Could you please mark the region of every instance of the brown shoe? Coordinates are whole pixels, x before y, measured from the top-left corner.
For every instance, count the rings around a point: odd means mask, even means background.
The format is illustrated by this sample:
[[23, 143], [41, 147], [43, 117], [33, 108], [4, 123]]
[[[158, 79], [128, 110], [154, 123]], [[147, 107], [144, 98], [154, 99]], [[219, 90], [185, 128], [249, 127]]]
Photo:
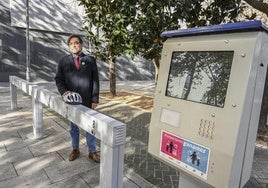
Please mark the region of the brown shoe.
[[73, 149], [72, 153], [69, 155], [69, 161], [73, 161], [74, 160], [79, 156], [80, 152], [80, 150], [78, 149]]
[[100, 156], [96, 153], [98, 152], [89, 152], [88, 157], [90, 158], [97, 163], [100, 163]]

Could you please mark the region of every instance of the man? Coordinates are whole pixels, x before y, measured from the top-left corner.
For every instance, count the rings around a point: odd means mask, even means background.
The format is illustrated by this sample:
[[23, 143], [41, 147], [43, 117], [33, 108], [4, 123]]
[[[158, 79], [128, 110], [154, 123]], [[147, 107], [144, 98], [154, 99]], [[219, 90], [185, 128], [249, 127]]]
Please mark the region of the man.
[[[83, 42], [79, 35], [71, 35], [68, 39], [68, 43], [71, 54], [61, 58], [58, 64], [55, 79], [58, 90], [63, 97], [70, 92], [75, 92], [81, 95], [82, 99], [82, 104], [90, 108], [95, 109], [99, 101], [99, 80], [97, 67], [95, 58], [91, 57], [93, 56], [86, 55], [82, 52]], [[71, 128], [70, 132], [73, 150], [69, 156], [69, 161], [73, 161], [78, 157], [80, 153], [79, 146], [79, 127], [71, 121], [70, 123]], [[99, 163], [100, 161], [100, 157], [96, 151], [96, 138], [92, 135], [86, 131], [86, 138], [88, 149], [88, 156], [96, 162]]]

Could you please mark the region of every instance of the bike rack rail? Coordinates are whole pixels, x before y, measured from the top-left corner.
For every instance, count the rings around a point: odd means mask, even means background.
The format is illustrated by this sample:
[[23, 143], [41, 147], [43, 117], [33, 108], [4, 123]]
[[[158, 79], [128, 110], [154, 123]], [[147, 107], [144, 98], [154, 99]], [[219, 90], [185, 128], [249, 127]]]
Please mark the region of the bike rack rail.
[[126, 134], [126, 125], [119, 121], [86, 107], [82, 105], [69, 105], [64, 102], [59, 94], [52, 92], [37, 84], [27, 81], [15, 76], [9, 76], [11, 99], [11, 110], [17, 110], [17, 89], [21, 90], [32, 97], [33, 117], [33, 132], [32, 139], [43, 138], [43, 104], [45, 105], [62, 116], [78, 125], [79, 127], [93, 135], [100, 140], [101, 145], [101, 149], [100, 156], [101, 154], [100, 169], [100, 187], [105, 188], [123, 188], [123, 176], [124, 154]]

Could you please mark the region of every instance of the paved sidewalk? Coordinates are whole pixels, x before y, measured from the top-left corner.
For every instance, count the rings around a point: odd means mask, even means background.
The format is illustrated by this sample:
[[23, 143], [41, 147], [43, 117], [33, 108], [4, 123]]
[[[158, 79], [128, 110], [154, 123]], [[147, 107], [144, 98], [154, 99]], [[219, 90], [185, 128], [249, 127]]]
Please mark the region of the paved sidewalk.
[[[68, 162], [68, 155], [71, 150], [70, 139], [68, 131], [68, 126], [65, 119], [45, 107], [43, 116], [45, 135], [44, 139], [32, 140], [27, 137], [32, 131], [32, 119], [31, 98], [19, 91], [18, 100], [18, 105], [19, 109], [15, 111], [10, 111], [10, 96], [8, 83], [0, 83], [0, 179], [0, 188], [45, 187], [65, 188], [68, 187], [98, 187], [99, 183], [99, 165], [88, 159], [86, 150], [85, 139], [81, 137], [81, 156], [76, 160], [72, 162]], [[103, 113], [126, 123], [127, 127], [127, 133], [125, 154], [124, 187], [129, 188], [148, 188], [152, 187], [169, 188], [178, 188], [179, 172], [175, 169], [168, 166], [152, 157], [147, 151], [148, 132], [151, 113], [134, 107], [114, 101], [102, 100], [97, 110]], [[245, 187], [248, 188], [268, 188], [268, 149], [260, 146], [256, 146], [252, 175], [250, 180]], [[117, 82], [117, 90], [122, 90], [141, 94], [149, 96], [153, 96], [155, 83], [141, 81], [143, 82]], [[102, 91], [107, 91], [109, 84], [108, 82], [101, 82]]]

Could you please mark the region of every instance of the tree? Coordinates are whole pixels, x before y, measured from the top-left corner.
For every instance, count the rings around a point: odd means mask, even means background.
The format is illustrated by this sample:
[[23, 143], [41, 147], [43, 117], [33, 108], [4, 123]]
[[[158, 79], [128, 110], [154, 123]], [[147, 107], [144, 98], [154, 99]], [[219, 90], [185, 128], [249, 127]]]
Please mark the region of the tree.
[[133, 26], [133, 31], [131, 34], [133, 40], [134, 48], [135, 53], [140, 55], [146, 59], [151, 60], [155, 67], [155, 76], [157, 80], [159, 63], [163, 41], [160, 35], [165, 30], [178, 29], [180, 26], [178, 22], [182, 15], [178, 12], [176, 12], [176, 5], [177, 7], [176, 1], [168, 0], [160, 0], [154, 1], [138, 0], [136, 7], [137, 11], [135, 22], [132, 26]]
[[86, 29], [90, 38], [91, 43], [95, 47], [94, 54], [104, 60], [108, 60], [110, 67], [110, 90], [113, 95], [116, 95], [115, 82], [115, 58], [123, 54], [139, 54], [146, 59], [151, 59], [156, 68], [156, 77], [158, 71], [160, 55], [163, 43], [161, 36], [162, 31], [176, 29], [180, 28], [180, 23], [186, 23], [187, 27], [191, 27], [215, 24], [229, 21], [235, 18], [237, 14], [240, 1], [230, 0], [218, 0], [210, 2], [203, 0], [182, 0], [178, 1], [166, 0], [147, 1], [145, 0], [101, 0], [96, 1], [90, 0], [79, 0], [80, 4], [84, 6], [86, 11], [86, 19], [89, 25]]
[[87, 31], [91, 44], [95, 48], [93, 52], [95, 56], [99, 58], [104, 61], [109, 61], [110, 83], [110, 91], [113, 96], [116, 95], [116, 87], [115, 64], [115, 57], [125, 54], [132, 54], [132, 42], [128, 34], [130, 26], [134, 19], [136, 14], [135, 5], [135, 1], [131, 0], [97, 0], [99, 1], [91, 0], [79, 0], [80, 4], [85, 7], [86, 15], [86, 20], [89, 26], [85, 27], [86, 32]]
[[168, 30], [179, 29], [183, 23], [187, 27], [195, 27], [199, 26], [212, 25], [234, 21], [238, 15], [240, 2], [239, 0], [217, 0], [213, 1], [197, 0], [179, 0], [175, 1], [169, 0], [161, 0], [153, 1], [137, 0], [137, 15], [135, 20], [135, 24], [133, 24], [133, 33], [132, 37], [134, 40], [135, 47], [134, 49], [136, 54], [141, 54], [146, 59], [151, 59], [156, 68], [156, 74], [157, 76], [159, 65], [160, 55], [163, 43], [163, 40], [160, 35], [163, 31]]

